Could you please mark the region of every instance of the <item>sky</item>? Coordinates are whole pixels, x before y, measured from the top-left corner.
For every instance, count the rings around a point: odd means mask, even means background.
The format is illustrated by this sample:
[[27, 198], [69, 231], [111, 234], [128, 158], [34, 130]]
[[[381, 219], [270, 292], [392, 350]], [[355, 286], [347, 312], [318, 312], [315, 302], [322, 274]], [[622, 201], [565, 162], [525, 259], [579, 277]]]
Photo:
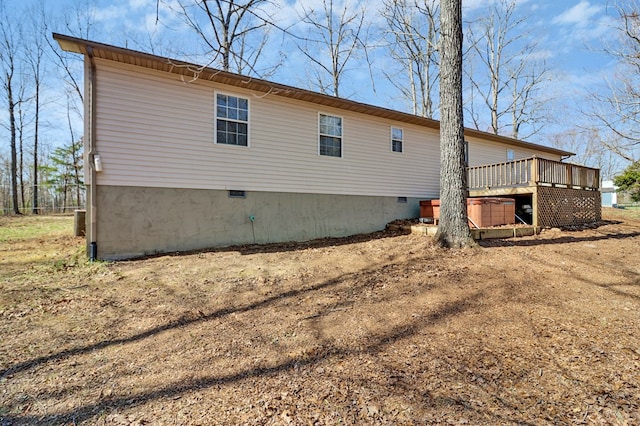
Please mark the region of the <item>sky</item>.
[[[614, 40], [615, 12], [606, 0], [514, 0], [518, 2], [517, 14], [525, 19], [523, 27], [537, 43], [536, 53], [545, 63], [550, 72], [550, 80], [545, 88], [553, 119], [544, 125], [546, 130], [528, 140], [535, 143], [548, 144], [550, 134], [561, 132], [582, 120], [579, 110], [587, 108], [589, 91], [597, 91], [605, 79], [615, 74], [615, 62], [601, 50]], [[200, 42], [171, 10], [175, 0], [97, 0], [43, 0], [52, 20], [50, 25], [51, 31], [77, 36], [77, 27], [73, 11], [90, 10], [92, 25], [83, 35], [92, 40], [198, 63], [207, 61], [198, 54]], [[379, 11], [383, 0], [359, 1], [371, 12], [371, 32], [374, 48], [369, 51], [369, 58], [372, 68], [368, 69], [363, 55], [348, 68], [341, 96], [362, 102], [407, 111], [407, 105], [381, 72], [392, 65], [380, 36], [380, 28], [383, 23]], [[264, 55], [264, 63], [269, 64], [282, 63], [277, 72], [268, 75], [268, 79], [298, 87], [309, 88], [309, 64], [295, 44], [276, 29], [272, 29], [269, 38], [270, 44]], [[299, 22], [303, 10], [300, 0], [273, 0], [269, 11], [279, 28], [289, 28], [302, 35], [307, 30]], [[463, 0], [463, 20], [472, 21], [494, 0]], [[23, 0], [0, 0], [6, 12], [2, 19], [13, 19], [30, 2]], [[55, 90], [61, 86], [52, 76], [48, 88], [50, 99], [60, 99]], [[303, 0], [307, 10], [318, 7], [322, 0]], [[81, 130], [81, 122], [76, 118], [73, 123]], [[340, 7], [346, 0], [334, 0]], [[59, 136], [52, 136], [52, 140], [59, 140]], [[64, 120], [60, 117], [51, 120]]]

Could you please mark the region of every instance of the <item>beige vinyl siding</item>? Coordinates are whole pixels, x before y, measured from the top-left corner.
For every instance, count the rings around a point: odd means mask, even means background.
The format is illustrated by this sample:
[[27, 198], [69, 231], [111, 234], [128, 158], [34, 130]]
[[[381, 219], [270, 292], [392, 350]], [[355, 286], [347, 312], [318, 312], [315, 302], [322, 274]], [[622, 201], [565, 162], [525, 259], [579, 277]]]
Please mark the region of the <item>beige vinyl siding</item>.
[[507, 162], [507, 149], [512, 149], [514, 152], [514, 159], [517, 160], [531, 157], [535, 155], [539, 157], [560, 161], [560, 156], [554, 155], [541, 151], [513, 146], [509, 146], [496, 142], [484, 140], [476, 138], [465, 138], [469, 143], [469, 166], [473, 167], [475, 166]]
[[[97, 150], [103, 159], [104, 171], [97, 176], [97, 184], [103, 185], [206, 189], [237, 189], [251, 191], [419, 197], [437, 197], [439, 189], [439, 147], [437, 131], [329, 108], [325, 108], [268, 94], [250, 92], [200, 81], [186, 84], [173, 75], [97, 60]], [[214, 96], [217, 91], [250, 99], [250, 147], [216, 144], [214, 140]], [[318, 112], [343, 116], [343, 158], [318, 156]], [[404, 128], [404, 155], [399, 156], [389, 150], [389, 130], [392, 125]]]

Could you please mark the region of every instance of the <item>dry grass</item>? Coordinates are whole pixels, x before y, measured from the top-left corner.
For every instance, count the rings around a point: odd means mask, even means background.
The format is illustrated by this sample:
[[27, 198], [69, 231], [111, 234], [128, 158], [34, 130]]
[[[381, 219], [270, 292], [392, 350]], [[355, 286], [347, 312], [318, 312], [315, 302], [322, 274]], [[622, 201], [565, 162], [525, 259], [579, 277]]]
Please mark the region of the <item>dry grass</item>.
[[[0, 336], [0, 415], [2, 424], [461, 424], [640, 424], [640, 221], [620, 216], [596, 228], [570, 232], [545, 232], [540, 236], [485, 243], [477, 250], [447, 251], [434, 248], [427, 238], [386, 233], [303, 244], [239, 247], [183, 256], [165, 256], [128, 262], [91, 264], [83, 260], [84, 240], [70, 237], [73, 218], [54, 219], [32, 218], [1, 219], [0, 235], [10, 235], [0, 246]], [[19, 234], [12, 230], [36, 220]]]
[[624, 208], [603, 208], [603, 214], [612, 219], [627, 219], [636, 221], [640, 220], [640, 204], [635, 206], [627, 206]]

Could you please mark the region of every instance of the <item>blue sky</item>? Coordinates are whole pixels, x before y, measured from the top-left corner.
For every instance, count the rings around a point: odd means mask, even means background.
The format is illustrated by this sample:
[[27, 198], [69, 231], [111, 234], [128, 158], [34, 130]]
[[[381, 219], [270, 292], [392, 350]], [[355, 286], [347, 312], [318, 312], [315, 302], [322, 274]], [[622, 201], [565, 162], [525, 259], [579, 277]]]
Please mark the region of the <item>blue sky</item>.
[[[602, 46], [613, 41], [614, 11], [609, 9], [607, 0], [518, 0], [518, 15], [526, 17], [526, 28], [538, 42], [537, 56], [545, 59], [552, 80], [545, 89], [551, 101], [549, 106], [555, 119], [546, 126], [546, 131], [529, 140], [537, 143], [548, 144], [548, 133], [560, 132], [580, 119], [579, 110], [587, 106], [587, 90], [597, 90], [607, 76], [613, 75], [615, 66], [610, 57], [601, 52]], [[201, 64], [206, 59], [197, 55], [199, 42], [185, 27], [170, 9], [173, 0], [162, 0], [158, 11], [156, 0], [43, 0], [52, 17], [51, 30], [66, 34], [72, 33], [64, 24], [64, 15], [73, 24], [73, 10], [90, 10], [93, 22], [88, 39], [172, 57], [181, 57]], [[387, 68], [388, 54], [381, 48], [371, 50], [372, 73], [362, 62], [354, 62], [346, 76], [343, 96], [359, 101], [407, 111], [406, 105], [382, 75], [382, 69]], [[270, 37], [271, 46], [264, 61], [273, 63], [285, 57], [283, 65], [270, 79], [283, 83], [307, 88], [308, 64], [293, 44], [273, 30]], [[281, 27], [289, 27], [299, 20], [301, 6], [298, 0], [273, 0], [274, 5], [270, 12]], [[494, 0], [463, 0], [464, 19], [472, 19]], [[382, 24], [379, 12], [375, 13], [381, 6], [382, 0], [359, 1], [371, 12], [373, 24]], [[28, 3], [23, 0], [2, 0], [9, 15], [14, 15]], [[60, 86], [54, 81], [49, 81], [50, 98], [60, 98], [55, 93], [55, 88]], [[304, 0], [307, 9], [320, 6], [321, 0]], [[305, 31], [299, 25], [293, 28], [300, 33]], [[341, 5], [345, 0], [334, 0], [336, 4]], [[7, 15], [1, 19], [13, 19]]]

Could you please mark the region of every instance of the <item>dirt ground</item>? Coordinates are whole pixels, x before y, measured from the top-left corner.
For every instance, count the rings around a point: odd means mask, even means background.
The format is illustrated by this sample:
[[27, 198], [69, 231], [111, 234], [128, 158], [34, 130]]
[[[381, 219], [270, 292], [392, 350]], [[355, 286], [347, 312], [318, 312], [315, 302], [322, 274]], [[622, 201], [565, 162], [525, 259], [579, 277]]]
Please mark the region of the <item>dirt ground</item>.
[[[241, 247], [115, 263], [86, 263], [82, 255], [84, 240], [64, 235], [11, 240], [0, 243], [0, 425], [65, 424], [130, 425], [210, 425], [443, 424], [504, 425], [591, 424], [640, 425], [640, 220], [619, 216], [609, 209], [599, 226], [580, 230], [545, 230], [540, 236], [484, 241], [478, 249], [448, 250], [434, 248], [429, 237], [386, 233], [305, 243]], [[0, 221], [0, 226], [15, 226], [19, 218]]]

